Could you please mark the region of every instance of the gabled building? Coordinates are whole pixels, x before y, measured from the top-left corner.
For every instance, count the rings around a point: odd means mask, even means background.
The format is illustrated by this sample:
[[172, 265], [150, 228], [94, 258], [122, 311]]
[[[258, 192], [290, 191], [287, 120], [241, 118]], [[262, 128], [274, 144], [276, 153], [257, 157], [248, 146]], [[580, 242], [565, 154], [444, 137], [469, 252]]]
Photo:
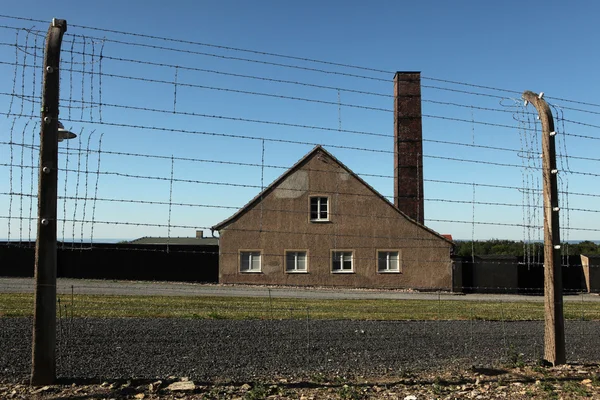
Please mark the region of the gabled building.
[[452, 261], [450, 257], [453, 244], [450, 238], [439, 235], [424, 225], [423, 164], [420, 72], [398, 72], [394, 78], [394, 203], [388, 200], [321, 146], [317, 146], [234, 215], [212, 228], [220, 233], [219, 283], [344, 286], [378, 288], [452, 289], [453, 277]]
[[212, 228], [220, 234], [219, 283], [228, 283], [386, 288], [452, 289], [451, 241], [412, 219], [405, 214], [321, 146], [317, 146], [235, 214]]

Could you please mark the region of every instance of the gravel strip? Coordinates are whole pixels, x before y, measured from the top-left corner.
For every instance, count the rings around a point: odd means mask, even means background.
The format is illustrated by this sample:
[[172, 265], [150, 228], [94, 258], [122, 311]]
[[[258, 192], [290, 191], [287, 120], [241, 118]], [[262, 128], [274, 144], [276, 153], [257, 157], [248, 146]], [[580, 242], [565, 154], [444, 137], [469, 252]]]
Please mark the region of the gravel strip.
[[[393, 321], [269, 320], [234, 321], [230, 320], [157, 319], [77, 319], [61, 320], [58, 326], [57, 371], [59, 377], [72, 378], [116, 379], [123, 378], [156, 379], [168, 377], [186, 377], [198, 381], [263, 379], [276, 376], [287, 377], [311, 377], [319, 374], [354, 375], [369, 375], [476, 365], [490, 366], [539, 360], [543, 353], [543, 321], [511, 322], [467, 321]], [[28, 318], [0, 318], [0, 380], [24, 380], [30, 373], [32, 319]], [[567, 357], [570, 362], [599, 362], [600, 348], [595, 343], [600, 326], [599, 321], [566, 321]]]

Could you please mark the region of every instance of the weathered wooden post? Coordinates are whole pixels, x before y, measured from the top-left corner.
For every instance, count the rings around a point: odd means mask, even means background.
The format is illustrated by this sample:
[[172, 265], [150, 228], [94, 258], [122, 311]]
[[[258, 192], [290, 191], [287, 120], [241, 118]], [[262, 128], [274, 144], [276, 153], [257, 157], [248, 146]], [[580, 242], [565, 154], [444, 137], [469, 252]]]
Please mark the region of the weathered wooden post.
[[563, 305], [563, 291], [561, 257], [560, 252], [561, 245], [559, 227], [559, 214], [556, 157], [555, 148], [555, 132], [552, 114], [549, 106], [543, 98], [543, 93], [538, 94], [526, 90], [521, 97], [527, 102], [531, 102], [537, 110], [542, 126], [542, 158], [544, 221], [544, 285], [545, 307], [545, 360], [555, 365], [566, 363]]

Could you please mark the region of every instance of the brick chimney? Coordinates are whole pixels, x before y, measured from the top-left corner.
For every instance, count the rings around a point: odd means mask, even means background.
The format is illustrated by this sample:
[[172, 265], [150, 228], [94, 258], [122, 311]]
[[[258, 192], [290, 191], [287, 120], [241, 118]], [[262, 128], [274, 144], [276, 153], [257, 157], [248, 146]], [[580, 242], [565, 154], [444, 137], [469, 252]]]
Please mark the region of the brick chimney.
[[422, 137], [421, 92], [420, 72], [396, 72], [394, 79], [394, 205], [417, 222], [424, 224], [423, 168]]
[[196, 238], [199, 239], [203, 238], [203, 230], [196, 230]]

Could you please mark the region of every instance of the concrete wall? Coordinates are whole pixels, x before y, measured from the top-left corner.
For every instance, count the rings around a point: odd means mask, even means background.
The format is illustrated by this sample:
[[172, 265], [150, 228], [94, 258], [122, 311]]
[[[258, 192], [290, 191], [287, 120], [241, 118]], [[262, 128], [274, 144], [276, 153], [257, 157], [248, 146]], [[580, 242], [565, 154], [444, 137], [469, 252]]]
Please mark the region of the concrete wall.
[[483, 293], [506, 293], [518, 288], [518, 259], [516, 256], [512, 257], [475, 257], [475, 263], [473, 269], [473, 286], [478, 288], [476, 292]]
[[590, 293], [596, 293], [600, 292], [600, 256], [589, 256], [581, 255], [581, 261], [583, 272], [585, 285], [585, 289]]
[[[59, 244], [57, 251], [57, 276], [68, 278], [177, 281], [217, 282], [218, 270], [218, 246], [196, 246], [170, 245], [167, 253], [165, 245], [103, 244], [96, 244], [90, 249], [89, 242], [82, 245], [68, 245], [64, 247]], [[23, 277], [32, 277], [34, 272], [35, 243], [24, 243], [18, 246], [13, 243], [0, 243], [0, 276]]]
[[[344, 286], [357, 287], [392, 287], [451, 290], [452, 286], [452, 266], [450, 258], [450, 243], [403, 216], [389, 203], [380, 198], [371, 190], [324, 153], [310, 157], [290, 176], [264, 195], [263, 199], [220, 231], [220, 254], [219, 283]], [[377, 273], [377, 254], [378, 250], [399, 250], [401, 257], [401, 273]], [[330, 259], [333, 249], [354, 250], [354, 273], [332, 273]], [[309, 210], [309, 198], [314, 195], [329, 197], [330, 213], [330, 222], [319, 223], [310, 221]], [[242, 273], [239, 269], [239, 249], [260, 250], [262, 254], [262, 273]], [[308, 250], [308, 273], [285, 273], [285, 250]]]

